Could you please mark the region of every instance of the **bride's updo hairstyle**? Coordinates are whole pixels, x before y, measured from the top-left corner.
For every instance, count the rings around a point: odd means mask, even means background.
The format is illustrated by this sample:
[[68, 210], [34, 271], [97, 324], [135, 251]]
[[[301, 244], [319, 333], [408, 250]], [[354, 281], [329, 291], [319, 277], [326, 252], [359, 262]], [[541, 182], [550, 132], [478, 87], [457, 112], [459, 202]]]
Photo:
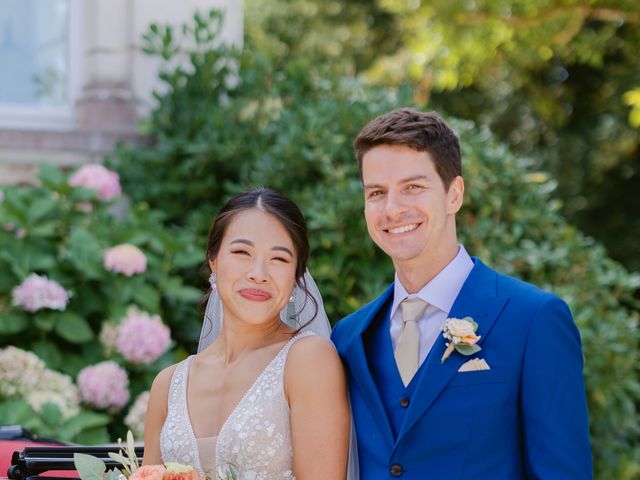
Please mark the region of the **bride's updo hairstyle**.
[[[228, 227], [238, 213], [254, 208], [274, 215], [287, 231], [294, 245], [296, 257], [296, 285], [306, 293], [305, 298], [313, 302], [315, 313], [307, 324], [311, 322], [317, 314], [318, 306], [316, 301], [308, 291], [304, 277], [307, 266], [310, 249], [306, 222], [302, 213], [296, 204], [282, 194], [267, 188], [259, 187], [242, 192], [232, 197], [220, 210], [213, 223], [209, 232], [206, 250], [206, 261], [214, 260], [220, 249], [221, 243]], [[296, 310], [301, 311], [304, 306], [296, 304]], [[307, 325], [300, 325], [300, 329]]]

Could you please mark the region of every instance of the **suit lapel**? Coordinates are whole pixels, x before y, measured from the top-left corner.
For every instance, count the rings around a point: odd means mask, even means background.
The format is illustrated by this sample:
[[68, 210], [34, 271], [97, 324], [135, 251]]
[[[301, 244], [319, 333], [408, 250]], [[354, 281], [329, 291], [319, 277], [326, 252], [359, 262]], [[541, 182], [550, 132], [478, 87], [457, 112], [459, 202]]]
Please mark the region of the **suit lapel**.
[[393, 293], [393, 286], [391, 286], [362, 312], [362, 316], [359, 323], [359, 327], [355, 333], [346, 349], [345, 355], [355, 383], [359, 389], [373, 416], [376, 420], [388, 443], [391, 447], [394, 442], [393, 432], [381, 398], [369, 368], [366, 356], [363, 339], [363, 335], [372, 322], [380, 311], [385, 305]]
[[[496, 273], [487, 267], [478, 260], [474, 259], [475, 264], [456, 299], [448, 316], [452, 318], [463, 318], [470, 315], [478, 324], [478, 329], [476, 333], [482, 337], [477, 345], [482, 346], [484, 337], [488, 334], [507, 302], [509, 297], [496, 297]], [[461, 366], [468, 358], [454, 351], [445, 362], [441, 364], [441, 358], [446, 348], [444, 340], [440, 334], [425, 362], [424, 368], [420, 369], [418, 383], [414, 396], [398, 436], [399, 440], [420, 419], [433, 403]]]

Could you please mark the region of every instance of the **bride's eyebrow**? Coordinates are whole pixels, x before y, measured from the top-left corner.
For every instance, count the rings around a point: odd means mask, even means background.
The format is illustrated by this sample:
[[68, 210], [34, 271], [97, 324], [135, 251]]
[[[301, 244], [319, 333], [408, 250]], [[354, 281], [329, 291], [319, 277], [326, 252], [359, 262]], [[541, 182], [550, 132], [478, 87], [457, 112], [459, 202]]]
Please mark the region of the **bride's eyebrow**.
[[[230, 246], [231, 245], [238, 243], [245, 244], [252, 247], [255, 247], [254, 243], [248, 239], [240, 238], [239, 239], [235, 239], [230, 242]], [[289, 248], [282, 246], [275, 246], [270, 249], [272, 250], [281, 251], [285, 252], [291, 256], [292, 257], [294, 256], [292, 252]]]
[[253, 242], [247, 239], [239, 238], [240, 239], [235, 239], [230, 242], [229, 245], [232, 245], [238, 243], [245, 244], [249, 246], [254, 247], [255, 246]]
[[275, 246], [271, 248], [271, 250], [275, 250], [282, 251], [287, 253], [292, 257], [294, 256], [290, 249], [286, 248], [288, 247], [280, 246]]

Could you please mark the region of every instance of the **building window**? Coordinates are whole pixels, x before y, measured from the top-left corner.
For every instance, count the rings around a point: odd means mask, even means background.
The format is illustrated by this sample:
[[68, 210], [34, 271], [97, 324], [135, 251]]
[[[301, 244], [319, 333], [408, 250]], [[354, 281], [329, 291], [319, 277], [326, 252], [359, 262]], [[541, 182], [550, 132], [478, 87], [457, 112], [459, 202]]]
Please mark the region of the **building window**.
[[59, 128], [73, 125], [73, 103], [76, 95], [77, 73], [77, 57], [72, 46], [79, 25], [76, 0], [1, 0], [0, 5], [0, 64], [2, 72], [0, 76], [0, 127], [35, 128], [50, 126]]

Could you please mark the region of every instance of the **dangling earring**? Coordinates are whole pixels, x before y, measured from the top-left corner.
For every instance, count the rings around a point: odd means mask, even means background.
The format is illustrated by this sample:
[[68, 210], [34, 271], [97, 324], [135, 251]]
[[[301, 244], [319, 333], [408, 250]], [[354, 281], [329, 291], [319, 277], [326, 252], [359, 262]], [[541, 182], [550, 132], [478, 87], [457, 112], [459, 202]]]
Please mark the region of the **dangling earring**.
[[215, 272], [213, 272], [210, 274], [209, 281], [212, 291], [216, 291], [217, 287], [216, 284], [217, 276]]
[[294, 292], [292, 292], [291, 296], [289, 298], [288, 302], [292, 304], [294, 303], [295, 297]]

